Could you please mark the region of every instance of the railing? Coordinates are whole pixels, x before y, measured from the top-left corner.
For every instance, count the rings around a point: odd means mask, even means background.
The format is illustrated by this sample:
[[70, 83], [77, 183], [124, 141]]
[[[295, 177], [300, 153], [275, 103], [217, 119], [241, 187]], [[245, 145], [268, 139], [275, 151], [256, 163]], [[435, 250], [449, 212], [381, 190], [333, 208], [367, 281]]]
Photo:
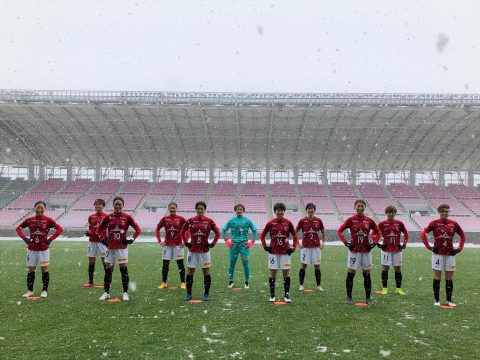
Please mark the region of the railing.
[[221, 105], [306, 106], [433, 106], [480, 106], [480, 94], [416, 94], [400, 93], [396, 94], [366, 93], [246, 93], [186, 92], [136, 91], [99, 91], [77, 90], [16, 90], [2, 89], [0, 93], [0, 102], [42, 102], [65, 103], [104, 103], [162, 104], [186, 104]]

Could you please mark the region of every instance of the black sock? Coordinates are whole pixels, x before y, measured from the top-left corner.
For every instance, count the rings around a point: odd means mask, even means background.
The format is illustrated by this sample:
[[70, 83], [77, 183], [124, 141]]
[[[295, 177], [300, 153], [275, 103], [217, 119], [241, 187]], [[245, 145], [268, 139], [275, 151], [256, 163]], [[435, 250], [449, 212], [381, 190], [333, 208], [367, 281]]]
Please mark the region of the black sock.
[[124, 292], [128, 292], [129, 278], [128, 272], [128, 268], [126, 267], [120, 267], [122, 282], [123, 290]]
[[321, 284], [321, 270], [319, 269], [315, 269], [315, 274], [316, 282], [317, 286], [320, 286]]
[[188, 275], [187, 273], [186, 278], [186, 285], [187, 295], [191, 295], [192, 294], [193, 280], [193, 275]]
[[290, 277], [285, 277], [284, 280], [284, 287], [285, 297], [289, 297], [290, 281]]
[[162, 281], [166, 283], [167, 281], [169, 269], [169, 266], [170, 260], [163, 260], [162, 273]]
[[208, 275], [204, 275], [204, 294], [206, 294], [208, 295], [210, 290], [211, 284], [211, 276], [210, 274]]
[[395, 278], [396, 284], [396, 288], [400, 289], [402, 285], [402, 274], [399, 270], [399, 272], [395, 272]]
[[355, 274], [356, 273], [352, 273], [348, 272], [347, 274], [346, 283], [346, 287], [347, 295], [350, 299], [352, 297], [353, 281]]
[[42, 277], [43, 289], [41, 290], [46, 291], [48, 290], [49, 282], [50, 278], [48, 270], [47, 272], [42, 272]]
[[274, 297], [275, 295], [275, 278], [269, 278], [269, 283], [270, 293], [271, 297]]
[[111, 283], [112, 279], [112, 269], [109, 269], [105, 267], [104, 285], [104, 291], [107, 293], [109, 293]]
[[184, 266], [183, 259], [181, 260], [177, 260], [177, 263], [179, 271], [181, 283], [185, 283], [185, 270]]
[[27, 288], [29, 291], [33, 291], [34, 284], [35, 278], [35, 272], [28, 272], [27, 275]]
[[95, 263], [89, 263], [88, 268], [89, 283], [92, 284], [93, 284], [93, 280], [95, 265]]
[[438, 302], [440, 301], [439, 295], [440, 289], [440, 280], [433, 279], [433, 289], [435, 301]]
[[447, 301], [450, 302], [452, 301], [453, 285], [453, 280], [446, 280], [446, 293]]
[[364, 281], [364, 286], [366, 295], [366, 299], [370, 299], [371, 293], [371, 278], [370, 273], [363, 273]]
[[299, 272], [299, 281], [300, 285], [303, 285], [304, 283], [305, 273], [305, 269], [300, 269]]
[[381, 273], [382, 284], [383, 288], [387, 288], [388, 286], [388, 269], [386, 272], [384, 269]]

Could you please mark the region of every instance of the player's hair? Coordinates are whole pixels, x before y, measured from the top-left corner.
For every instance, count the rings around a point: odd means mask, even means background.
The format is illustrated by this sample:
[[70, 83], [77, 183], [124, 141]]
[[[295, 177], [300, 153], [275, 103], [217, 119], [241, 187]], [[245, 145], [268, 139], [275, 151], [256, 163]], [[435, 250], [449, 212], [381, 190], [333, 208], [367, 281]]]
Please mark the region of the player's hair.
[[123, 197], [118, 196], [114, 197], [114, 198], [112, 203], [116, 203], [114, 202], [118, 200], [122, 202], [122, 205], [124, 205], [124, 201]]
[[354, 206], [355, 208], [357, 204], [360, 203], [364, 204], [365, 208], [366, 206], [366, 202], [362, 199], [357, 199], [354, 204]]
[[171, 205], [175, 205], [176, 208], [178, 208], [178, 206], [176, 202], [171, 202], [169, 203], [167, 208], [170, 208]]
[[305, 210], [309, 210], [307, 209], [312, 208], [315, 210], [316, 210], [316, 205], [313, 203], [307, 203], [305, 207]]
[[392, 212], [394, 212], [396, 215], [397, 211], [397, 210], [395, 206], [391, 205], [389, 206], [387, 206], [385, 210], [385, 214]]
[[286, 207], [284, 203], [278, 202], [279, 203], [275, 203], [273, 207], [274, 212], [278, 209], [285, 211], [286, 211]]
[[440, 212], [445, 209], [448, 210], [450, 209], [450, 206], [447, 204], [442, 204], [437, 207], [437, 211]]
[[243, 204], [239, 203], [235, 205], [234, 208], [234, 210], [235, 212], [238, 207], [242, 207], [244, 213], [245, 211], [245, 206]]
[[106, 205], [105, 200], [100, 198], [98, 200], [97, 198], [94, 202], [94, 206], [98, 204], [102, 205], [104, 208]]
[[203, 206], [205, 209], [206, 211], [207, 206], [205, 202], [204, 201], [200, 201], [196, 203], [195, 204], [195, 208], [196, 210], [199, 206]]
[[38, 205], [41, 204], [45, 205], [43, 206], [46, 207], [46, 203], [43, 201], [37, 201], [36, 203], [35, 201], [34, 208]]

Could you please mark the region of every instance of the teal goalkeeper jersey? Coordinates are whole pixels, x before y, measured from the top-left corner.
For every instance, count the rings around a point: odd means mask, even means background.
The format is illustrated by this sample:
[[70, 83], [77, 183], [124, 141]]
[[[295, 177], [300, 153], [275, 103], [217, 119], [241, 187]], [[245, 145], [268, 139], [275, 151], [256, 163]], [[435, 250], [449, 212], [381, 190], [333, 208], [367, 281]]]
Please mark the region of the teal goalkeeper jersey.
[[224, 237], [230, 228], [233, 242], [243, 242], [248, 241], [248, 233], [249, 229], [251, 230], [253, 235], [253, 239], [258, 239], [258, 233], [257, 229], [252, 221], [248, 218], [244, 216], [235, 216], [226, 223], [222, 229], [222, 236]]

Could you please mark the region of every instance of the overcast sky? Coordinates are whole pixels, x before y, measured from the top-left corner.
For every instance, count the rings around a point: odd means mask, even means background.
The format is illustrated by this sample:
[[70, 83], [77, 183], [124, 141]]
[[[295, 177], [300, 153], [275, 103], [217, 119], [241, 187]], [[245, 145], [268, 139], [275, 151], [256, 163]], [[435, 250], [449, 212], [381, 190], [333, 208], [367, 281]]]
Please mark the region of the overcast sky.
[[0, 88], [122, 90], [286, 92], [405, 92], [480, 93], [480, 1], [422, 0], [349, 1], [343, 0], [321, 1], [152, 1], [44, 0], [40, 1], [0, 0]]

